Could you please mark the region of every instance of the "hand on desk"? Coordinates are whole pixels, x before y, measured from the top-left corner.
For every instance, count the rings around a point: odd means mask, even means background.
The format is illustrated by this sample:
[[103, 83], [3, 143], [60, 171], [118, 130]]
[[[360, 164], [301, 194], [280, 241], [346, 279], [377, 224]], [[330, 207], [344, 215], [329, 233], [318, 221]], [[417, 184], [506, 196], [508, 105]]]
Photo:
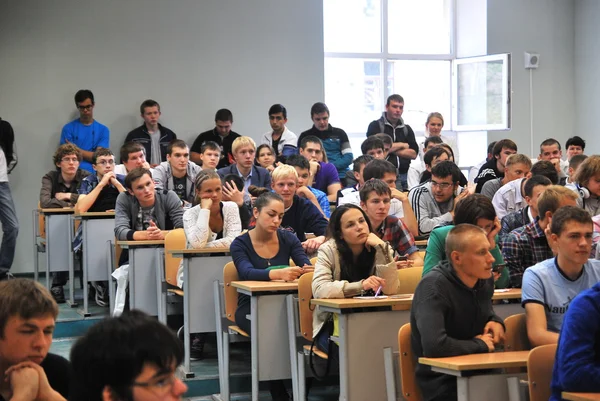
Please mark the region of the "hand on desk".
[[481, 340], [484, 341], [488, 348], [488, 352], [493, 352], [495, 351], [495, 347], [492, 336], [488, 334], [482, 334], [484, 335], [479, 335], [474, 338], [476, 338]]
[[385, 279], [373, 275], [362, 281], [362, 287], [364, 291], [372, 290], [376, 292], [379, 288], [380, 286], [383, 287], [385, 286]]
[[504, 326], [497, 322], [493, 321], [489, 321], [484, 328], [483, 334], [491, 337], [495, 345], [503, 343], [505, 339], [505, 333]]
[[147, 233], [148, 240], [164, 240], [165, 234], [164, 236], [164, 232], [160, 230], [152, 220], [151, 219], [150, 224], [150, 225], [146, 231]]

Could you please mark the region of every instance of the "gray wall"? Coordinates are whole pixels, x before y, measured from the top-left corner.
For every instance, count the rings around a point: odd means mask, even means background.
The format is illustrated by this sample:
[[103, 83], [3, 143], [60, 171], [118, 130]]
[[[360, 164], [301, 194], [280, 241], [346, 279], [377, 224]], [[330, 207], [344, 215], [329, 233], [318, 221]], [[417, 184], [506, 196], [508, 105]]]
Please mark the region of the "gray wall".
[[269, 129], [267, 111], [272, 103], [283, 103], [288, 109], [290, 130], [298, 132], [310, 127], [309, 109], [312, 103], [323, 99], [322, 1], [283, 2], [264, 0], [242, 1], [229, 0], [209, 1], [181, 0], [173, 1], [143, 0], [86, 2], [71, 0], [21, 0], [2, 3], [0, 16], [0, 116], [11, 122], [15, 130], [20, 161], [10, 179], [21, 227], [16, 259], [12, 269], [16, 272], [32, 271], [31, 230], [31, 211], [37, 204], [42, 174], [52, 168], [51, 155], [57, 146], [62, 126], [76, 116], [72, 95], [80, 88], [90, 88], [96, 96], [95, 118], [111, 129], [111, 150], [117, 152], [127, 132], [140, 124], [139, 105], [145, 98], [153, 98], [162, 105], [162, 122], [176, 132], [180, 138], [190, 141], [200, 132], [212, 128], [215, 110], [222, 107], [230, 108], [234, 115], [234, 130], [257, 139]]

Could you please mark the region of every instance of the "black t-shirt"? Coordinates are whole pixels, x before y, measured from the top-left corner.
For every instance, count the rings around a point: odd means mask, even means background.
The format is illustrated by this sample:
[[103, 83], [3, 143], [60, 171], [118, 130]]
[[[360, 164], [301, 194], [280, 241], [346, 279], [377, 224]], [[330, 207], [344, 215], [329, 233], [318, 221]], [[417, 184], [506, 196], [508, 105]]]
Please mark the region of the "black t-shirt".
[[225, 137], [221, 137], [215, 129], [199, 134], [195, 140], [190, 150], [192, 152], [200, 153], [203, 143], [209, 141], [213, 141], [221, 146], [221, 158], [217, 166], [217, 169], [228, 166], [233, 163], [233, 157], [231, 147], [234, 140], [241, 136], [233, 131], [232, 131]]
[[186, 200], [187, 196], [187, 176], [183, 176], [182, 178], [178, 178], [174, 176], [173, 177], [173, 190], [178, 196], [181, 200]]
[[93, 205], [90, 207], [89, 212], [106, 212], [104, 211], [115, 209], [116, 204], [116, 200], [120, 192], [112, 185], [106, 185], [101, 191]]
[[278, 148], [279, 148], [279, 142], [281, 141], [281, 137], [278, 138], [280, 139], [274, 140], [276, 139], [272, 139], [272, 146], [275, 152], [275, 155], [278, 160], [280, 156]]

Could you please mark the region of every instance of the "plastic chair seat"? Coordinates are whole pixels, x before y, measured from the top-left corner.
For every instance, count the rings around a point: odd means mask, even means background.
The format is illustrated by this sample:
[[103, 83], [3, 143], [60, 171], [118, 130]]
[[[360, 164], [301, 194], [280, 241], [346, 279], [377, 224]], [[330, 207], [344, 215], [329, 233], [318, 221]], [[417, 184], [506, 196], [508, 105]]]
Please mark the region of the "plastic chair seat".
[[326, 360], [328, 359], [328, 355], [324, 352], [315, 347], [311, 347], [311, 345], [304, 345], [303, 348], [305, 351], [305, 353], [310, 354], [311, 351], [316, 355], [322, 359]]
[[243, 330], [237, 326], [233, 325], [231, 326], [230, 326], [227, 328], [231, 331], [229, 332], [234, 332], [245, 337], [249, 338], [250, 336]]

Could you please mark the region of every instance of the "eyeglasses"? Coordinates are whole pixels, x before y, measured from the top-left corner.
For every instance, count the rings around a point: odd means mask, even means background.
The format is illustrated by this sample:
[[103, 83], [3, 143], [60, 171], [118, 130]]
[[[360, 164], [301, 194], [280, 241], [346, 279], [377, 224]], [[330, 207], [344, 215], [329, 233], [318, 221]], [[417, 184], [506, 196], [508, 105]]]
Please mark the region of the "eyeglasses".
[[74, 163], [78, 163], [79, 161], [79, 159], [77, 157], [73, 157], [69, 158], [70, 157], [64, 157], [66, 158], [62, 158], [61, 161], [67, 163], [73, 162]]
[[448, 188], [454, 184], [450, 183], [438, 183], [434, 181], [431, 181], [431, 187], [438, 187], [443, 190], [447, 189]]
[[177, 379], [174, 373], [167, 377], [155, 379], [153, 379], [147, 382], [134, 382], [131, 386], [145, 388], [159, 396], [163, 396], [171, 392], [174, 384]]
[[93, 103], [92, 105], [84, 105], [86, 106], [79, 105], [76, 107], [80, 110], [90, 110], [94, 107]]
[[115, 161], [111, 159], [109, 160], [102, 160], [97, 162], [96, 164], [99, 165], [114, 165], [115, 163]]

